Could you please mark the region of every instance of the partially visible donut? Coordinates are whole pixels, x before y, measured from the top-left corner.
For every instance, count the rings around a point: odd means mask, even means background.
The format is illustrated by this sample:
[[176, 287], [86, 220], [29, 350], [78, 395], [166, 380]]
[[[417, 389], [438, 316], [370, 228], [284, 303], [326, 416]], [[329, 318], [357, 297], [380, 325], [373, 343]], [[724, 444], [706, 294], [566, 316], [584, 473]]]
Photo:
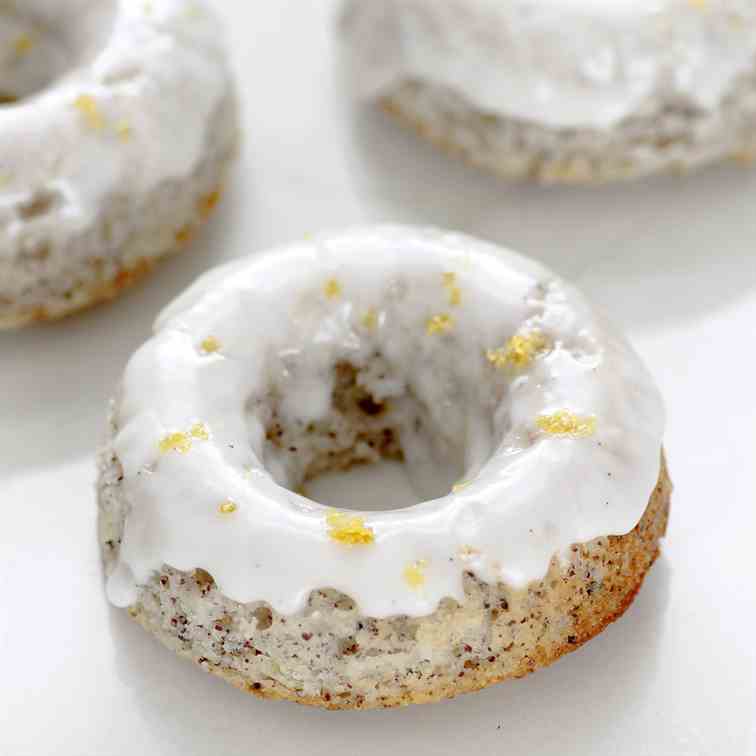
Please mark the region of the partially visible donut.
[[364, 97], [375, 100], [431, 141], [481, 167], [507, 177], [533, 179], [545, 182], [582, 183], [626, 179], [664, 171], [681, 172], [730, 157], [747, 161], [756, 156], [756, 7], [751, 0], [522, 0], [513, 3], [487, 0], [347, 0], [343, 26], [357, 88]]
[[[380, 227], [344, 232], [232, 263], [205, 275], [159, 317], [153, 337], [132, 357], [112, 407], [109, 441], [100, 458], [100, 542], [106, 566], [109, 597], [175, 651], [254, 694], [334, 708], [386, 706], [435, 700], [530, 672], [589, 640], [628, 607], [656, 556], [666, 525], [671, 488], [661, 452], [664, 419], [661, 398], [637, 356], [576, 290], [533, 261], [466, 236], [404, 227]], [[295, 492], [320, 473], [382, 458], [403, 458], [422, 502], [400, 510], [334, 511]]]
[[36, 321], [54, 320], [112, 297], [148, 272], [158, 259], [184, 246], [218, 201], [227, 164], [234, 153], [237, 136], [237, 113], [221, 28], [203, 0], [11, 0], [0, 7], [0, 328], [15, 328]]

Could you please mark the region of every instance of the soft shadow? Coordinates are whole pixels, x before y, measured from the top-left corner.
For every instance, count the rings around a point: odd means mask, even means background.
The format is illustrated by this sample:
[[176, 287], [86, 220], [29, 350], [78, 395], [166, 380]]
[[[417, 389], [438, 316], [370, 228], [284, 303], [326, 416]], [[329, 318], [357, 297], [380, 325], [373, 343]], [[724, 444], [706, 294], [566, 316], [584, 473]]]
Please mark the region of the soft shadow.
[[[32, 327], [16, 333], [0, 333], [0, 349], [3, 355], [0, 376], [0, 445], [5, 451], [0, 467], [15, 472], [37, 466], [48, 466], [92, 452], [104, 437], [107, 400], [112, 396], [129, 357], [150, 335], [153, 320], [160, 310], [206, 269], [219, 262], [228, 245], [233, 209], [232, 203], [223, 201], [214, 217], [198, 235], [191, 247], [163, 263], [145, 280], [111, 304], [98, 307], [60, 322]], [[234, 176], [229, 180], [228, 195], [234, 195], [240, 182]]]
[[[354, 184], [368, 203], [379, 209], [378, 218], [448, 227], [489, 239], [536, 257], [570, 279], [585, 279], [585, 285], [610, 288], [608, 302], [623, 296], [639, 321], [673, 321], [703, 314], [728, 304], [756, 287], [756, 268], [753, 249], [756, 236], [756, 215], [752, 210], [756, 197], [756, 171], [732, 164], [711, 168], [687, 177], [664, 176], [635, 182], [597, 187], [549, 187], [503, 181], [445, 156], [374, 109], [357, 105], [345, 110], [351, 122], [350, 166]], [[342, 82], [345, 98], [351, 97]]]
[[492, 732], [510, 756], [554, 753], [568, 733], [571, 741], [593, 746], [586, 752], [610, 752], [613, 738], [631, 736], [635, 712], [641, 708], [645, 693], [657, 675], [670, 583], [670, 568], [663, 558], [652, 571], [636, 601], [624, 617], [583, 648], [553, 666], [521, 681], [510, 682], [442, 704], [387, 711], [333, 713], [286, 704], [254, 700], [174, 656], [128, 619], [124, 612], [112, 610], [110, 623], [119, 678], [132, 692], [144, 725], [185, 756], [205, 754], [213, 751], [213, 744], [223, 743], [224, 754], [248, 754], [252, 743], [258, 753], [277, 753], [285, 742], [287, 753], [338, 754], [384, 754], [400, 743], [407, 753], [423, 747], [431, 732], [454, 731], [456, 743], [473, 743], [485, 736], [489, 742]]

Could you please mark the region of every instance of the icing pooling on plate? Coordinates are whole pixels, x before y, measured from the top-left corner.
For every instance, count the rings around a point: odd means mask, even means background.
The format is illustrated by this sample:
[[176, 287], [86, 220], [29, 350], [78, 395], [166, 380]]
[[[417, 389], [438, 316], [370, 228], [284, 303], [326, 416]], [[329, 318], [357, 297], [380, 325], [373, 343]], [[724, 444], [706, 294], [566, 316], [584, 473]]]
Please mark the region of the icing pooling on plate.
[[230, 88], [223, 37], [219, 25], [203, 0], [35, 0], [17, 0], [3, 3], [0, 12], [0, 93], [19, 96], [18, 103], [0, 108], [0, 200], [0, 259], [21, 249], [29, 225], [22, 209], [40, 195], [56, 197], [53, 225], [61, 237], [80, 234], [95, 223], [105, 202], [144, 196], [168, 181], [190, 177], [205, 157], [207, 125]]
[[665, 106], [680, 105], [707, 110], [716, 109], [741, 74], [753, 72], [756, 61], [756, 6], [749, 0], [478, 0], [348, 0], [344, 23], [357, 85], [367, 98], [388, 94], [401, 83], [412, 79], [449, 88], [483, 111], [554, 127], [579, 127], [610, 128], [629, 116], [655, 114]]
[[[118, 564], [108, 583], [110, 599], [122, 606], [136, 600], [136, 589], [165, 563], [180, 570], [207, 569], [225, 595], [240, 602], [263, 600], [287, 615], [302, 608], [310, 591], [330, 586], [349, 595], [370, 616], [430, 614], [443, 597], [463, 598], [462, 573], [470, 569], [486, 581], [503, 580], [518, 587], [545, 575], [550, 559], [574, 543], [631, 530], [638, 523], [657, 480], [664, 413], [657, 390], [633, 350], [594, 313], [576, 290], [533, 261], [467, 236], [405, 227], [377, 227], [343, 232], [235, 262], [208, 273], [159, 316], [153, 337], [130, 360], [116, 406], [114, 449], [123, 467], [122, 491], [129, 509]], [[379, 352], [390, 366], [369, 385], [377, 398], [416, 396], [422, 400], [435, 435], [463, 447], [465, 481], [446, 496], [398, 511], [335, 513], [277, 484], [287, 472], [265, 449], [266, 397], [277, 394], [284, 420], [308, 425], [329, 413], [334, 363], [344, 360], [367, 367]], [[419, 453], [412, 438], [402, 438], [410, 469]], [[430, 327], [442, 315], [449, 327]]]

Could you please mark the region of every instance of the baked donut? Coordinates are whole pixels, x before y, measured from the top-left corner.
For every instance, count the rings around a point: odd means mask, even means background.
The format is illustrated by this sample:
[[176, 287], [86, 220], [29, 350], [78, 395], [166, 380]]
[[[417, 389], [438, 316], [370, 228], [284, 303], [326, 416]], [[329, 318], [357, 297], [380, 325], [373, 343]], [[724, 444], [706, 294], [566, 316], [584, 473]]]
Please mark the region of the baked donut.
[[183, 246], [218, 201], [224, 171], [236, 145], [237, 127], [235, 101], [220, 27], [203, 0], [9, 0], [0, 7], [0, 329], [62, 317], [110, 298], [149, 271], [158, 259]]
[[[527, 674], [590, 639], [627, 608], [656, 556], [667, 521], [670, 485], [662, 457], [663, 408], [659, 395], [638, 357], [573, 288], [536, 263], [468, 236], [406, 227], [377, 227], [343, 232], [233, 263], [208, 273], [160, 315], [152, 338], [132, 357], [111, 412], [109, 440], [99, 459], [99, 536], [106, 566], [108, 597], [171, 648], [250, 693], [332, 708], [372, 707], [431, 701]], [[382, 459], [403, 459], [421, 502], [405, 509], [367, 512], [330, 509], [295, 492], [323, 472]]]
[[490, 0], [348, 0], [342, 24], [356, 85], [363, 96], [376, 100], [433, 142], [503, 176], [551, 182], [581, 183], [623, 179], [664, 171], [683, 171], [731, 156], [748, 160], [756, 154], [756, 5], [750, 0], [524, 0], [512, 3]]

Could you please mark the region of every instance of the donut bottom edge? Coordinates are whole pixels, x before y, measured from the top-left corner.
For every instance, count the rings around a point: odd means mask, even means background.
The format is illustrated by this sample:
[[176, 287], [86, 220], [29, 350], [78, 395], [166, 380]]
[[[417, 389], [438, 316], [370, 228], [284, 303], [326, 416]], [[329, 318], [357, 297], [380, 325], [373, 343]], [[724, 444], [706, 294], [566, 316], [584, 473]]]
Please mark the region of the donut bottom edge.
[[144, 257], [129, 266], [121, 267], [114, 277], [89, 285], [83, 285], [71, 291], [64, 306], [57, 302], [53, 305], [42, 304], [23, 308], [5, 313], [0, 312], [0, 330], [15, 330], [36, 324], [51, 323], [73, 316], [115, 299], [124, 291], [148, 276], [158, 262], [177, 251], [173, 250], [152, 258]]
[[[0, 331], [10, 331], [38, 324], [51, 323], [73, 316], [114, 300], [126, 291], [143, 280], [164, 260], [181, 252], [209, 218], [221, 194], [222, 183], [217, 183], [217, 188], [198, 199], [198, 211], [195, 219], [173, 232], [173, 240], [160, 251], [126, 260], [117, 258], [110, 261], [110, 275], [102, 277], [98, 274], [98, 265], [93, 261], [87, 261], [82, 267], [88, 268], [89, 277], [93, 279], [78, 284], [62, 294], [53, 292], [46, 301], [33, 305], [0, 307]], [[219, 175], [219, 182], [225, 171], [225, 166]], [[204, 209], [199, 209], [199, 205], [204, 205]]]
[[[659, 478], [640, 523], [627, 535], [601, 537], [589, 543], [573, 546], [569, 564], [553, 559], [546, 577], [518, 592], [502, 584], [488, 586], [467, 573], [465, 577], [465, 603], [445, 602], [429, 617], [376, 619], [361, 617], [349, 598], [328, 590], [316, 592], [314, 608], [345, 616], [320, 634], [309, 613], [285, 618], [264, 607], [235, 606], [250, 611], [246, 637], [239, 635], [240, 617], [234, 615], [234, 603], [220, 596], [226, 607], [212, 627], [191, 624], [197, 619], [182, 615], [181, 591], [199, 601], [220, 593], [206, 572], [182, 573], [169, 568], [140, 591], [139, 601], [128, 609], [129, 615], [166, 646], [243, 691], [262, 698], [288, 701], [332, 710], [386, 708], [439, 701], [527, 675], [550, 664], [595, 637], [629, 608], [660, 551], [659, 541], [666, 533], [672, 487], [663, 454]], [[309, 666], [318, 647], [329, 657]], [[164, 586], [183, 585], [174, 596]], [[436, 654], [445, 658], [441, 665], [427, 658]]]
[[[207, 135], [203, 159], [188, 176], [174, 179], [157, 187], [137, 202], [129, 196], [125, 211], [122, 199], [103, 209], [95, 225], [81, 238], [75, 237], [65, 240], [69, 246], [49, 253], [50, 260], [58, 264], [52, 273], [43, 267], [49, 263], [43, 258], [21, 292], [0, 291], [0, 332], [57, 321], [113, 300], [142, 280], [163, 260], [185, 249], [219, 204], [233, 164], [239, 153], [238, 105], [233, 92], [219, 105], [212, 127]], [[128, 228], [130, 232], [117, 242], [110, 241], [113, 227]], [[43, 250], [48, 239], [43, 238]]]
[[[605, 139], [590, 130], [558, 130], [483, 113], [466, 103], [461, 97], [413, 81], [405, 83], [379, 100], [380, 107], [395, 120], [435, 147], [473, 167], [507, 180], [539, 183], [549, 185], [595, 185], [639, 179], [657, 174], [683, 176], [713, 164], [731, 161], [746, 166], [756, 163], [756, 112], [740, 111], [736, 96], [711, 118], [721, 120], [701, 130], [710, 134], [724, 123], [724, 130], [710, 141], [696, 139], [696, 121], [678, 113], [633, 122], [625, 131], [623, 125], [609, 132]], [[756, 90], [756, 82], [749, 82], [750, 88], [740, 95], [748, 102], [747, 93]]]

